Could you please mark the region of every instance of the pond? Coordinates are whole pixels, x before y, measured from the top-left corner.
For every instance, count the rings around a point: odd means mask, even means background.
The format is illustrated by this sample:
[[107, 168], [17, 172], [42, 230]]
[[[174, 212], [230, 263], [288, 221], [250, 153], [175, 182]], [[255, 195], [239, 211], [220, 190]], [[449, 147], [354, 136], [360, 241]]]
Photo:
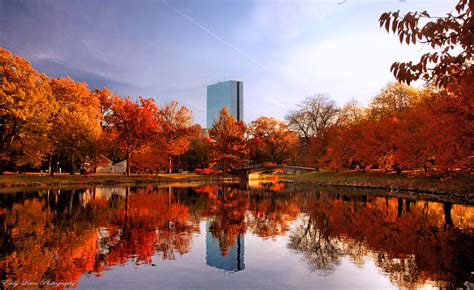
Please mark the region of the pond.
[[300, 188], [280, 183], [259, 185], [219, 184], [203, 185], [177, 184], [170, 186], [106, 187], [29, 191], [0, 195], [0, 216], [3, 236], [0, 257], [0, 277], [5, 288], [71, 287], [81, 289], [376, 289], [447, 288], [466, 287], [474, 281], [474, 206], [397, 197], [392, 194], [330, 188]]

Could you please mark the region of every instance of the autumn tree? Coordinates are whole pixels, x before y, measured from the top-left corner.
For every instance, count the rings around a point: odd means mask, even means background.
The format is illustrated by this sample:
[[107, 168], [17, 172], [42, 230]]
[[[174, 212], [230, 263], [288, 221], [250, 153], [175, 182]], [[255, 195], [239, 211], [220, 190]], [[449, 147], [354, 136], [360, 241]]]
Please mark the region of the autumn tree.
[[[301, 137], [300, 142], [299, 154], [300, 158], [296, 162], [308, 166], [313, 166], [319, 162], [319, 157], [310, 159], [308, 156], [320, 156], [324, 155], [326, 141], [325, 136], [325, 132], [327, 128], [337, 123], [337, 120], [339, 109], [334, 101], [327, 96], [322, 94], [319, 94], [312, 97], [309, 97], [300, 104], [298, 105], [299, 109], [291, 112], [286, 117], [290, 129], [298, 133]], [[319, 152], [314, 152], [315, 148]]]
[[225, 172], [230, 169], [238, 167], [244, 163], [247, 155], [247, 147], [245, 135], [246, 131], [246, 128], [244, 123], [240, 121], [236, 121], [232, 115], [231, 116], [225, 106], [221, 111], [219, 117], [210, 130], [209, 133], [212, 140], [210, 144], [211, 159], [211, 163], [217, 164]]
[[363, 144], [363, 136], [365, 121], [361, 121], [345, 126], [334, 127], [332, 131], [332, 136], [327, 145], [327, 149], [324, 156], [322, 157], [323, 161], [322, 163], [328, 167], [326, 168], [337, 169], [350, 169], [358, 165], [362, 165], [363, 161], [356, 156], [357, 144]]
[[98, 99], [95, 94], [88, 90], [86, 83], [78, 83], [69, 78], [58, 78], [50, 80], [50, 85], [60, 109], [53, 119], [53, 131], [52, 138], [54, 146], [50, 154], [56, 154], [59, 159], [63, 155], [69, 162], [71, 166], [70, 174], [74, 174], [77, 161], [85, 158], [92, 147], [95, 147], [98, 138], [101, 132], [101, 125], [100, 104]]
[[405, 84], [396, 82], [398, 83], [389, 83], [386, 87], [381, 90], [379, 94], [372, 99], [369, 105], [369, 117], [373, 119], [382, 119], [382, 118], [395, 116], [399, 117], [402, 111], [410, 106], [419, 99], [419, 91], [416, 89]]
[[316, 168], [314, 169], [319, 170], [326, 167], [327, 156], [329, 153], [329, 145], [334, 138], [337, 131], [338, 127], [337, 125], [332, 125], [319, 133], [319, 134], [311, 138], [308, 146], [304, 154], [303, 160], [305, 161], [304, 165]]
[[39, 73], [31, 67], [30, 63], [21, 57], [15, 56], [10, 52], [0, 47], [0, 174], [3, 174], [5, 163], [10, 162], [17, 165], [28, 163], [38, 166], [44, 157], [49, 151], [50, 144], [48, 139], [51, 127], [51, 116], [57, 112], [57, 105], [52, 95], [47, 76]]
[[352, 124], [356, 123], [362, 120], [366, 115], [366, 111], [360, 103], [355, 99], [351, 99], [346, 103], [343, 106], [339, 111], [338, 113], [337, 120], [337, 125], [340, 126], [348, 126]]
[[417, 12], [410, 12], [402, 16], [399, 11], [383, 13], [380, 17], [379, 21], [381, 28], [383, 25], [388, 32], [392, 32], [397, 34], [401, 43], [405, 42], [407, 45], [420, 43], [431, 47], [433, 51], [423, 54], [418, 63], [408, 62], [396, 62], [392, 65], [391, 70], [394, 74], [397, 80], [408, 83], [422, 78], [426, 81], [434, 81], [437, 85], [445, 87], [453, 80], [465, 73], [469, 73], [469, 69], [472, 65], [474, 46], [474, 21], [472, 17], [472, 12], [474, 8], [474, 0], [459, 0], [455, 7], [455, 12], [448, 13], [443, 17], [437, 17], [430, 15], [427, 11]]
[[249, 128], [249, 132], [253, 138], [248, 142], [257, 144], [254, 147], [255, 151], [262, 150], [261, 154], [265, 156], [263, 161], [268, 161], [279, 164], [288, 160], [290, 156], [296, 149], [298, 139], [296, 133], [289, 130], [287, 125], [282, 121], [269, 117], [263, 116], [251, 122]]
[[113, 113], [111, 119], [111, 129], [117, 141], [124, 152], [125, 157], [127, 161], [127, 174], [130, 174], [130, 156], [138, 150], [142, 149], [149, 144], [150, 140], [154, 135], [158, 126], [155, 116], [157, 109], [153, 99], [145, 99], [140, 97], [138, 102], [133, 102], [130, 98], [114, 102], [112, 107]]
[[126, 154], [119, 141], [117, 129], [116, 131], [113, 126], [114, 116], [114, 109], [117, 110], [123, 105], [123, 99], [113, 94], [108, 88], [105, 87], [101, 89], [95, 89], [94, 92], [99, 100], [100, 104], [101, 120], [102, 133], [97, 144], [97, 157], [101, 154], [107, 157], [115, 163], [126, 159]]
[[472, 162], [468, 161], [472, 156], [473, 105], [472, 84], [474, 77], [473, 61], [474, 21], [472, 17], [472, 11], [474, 7], [474, 0], [460, 0], [454, 8], [455, 12], [448, 13], [443, 17], [434, 17], [426, 11], [418, 12], [410, 12], [401, 16], [399, 11], [383, 13], [378, 22], [389, 32], [397, 33], [401, 42], [405, 41], [408, 45], [420, 43], [430, 46], [433, 50], [422, 55], [418, 63], [407, 62], [403, 63], [397, 62], [392, 65], [391, 70], [399, 81], [409, 83], [422, 78], [429, 83], [437, 86], [441, 89], [431, 93], [427, 100], [413, 107], [412, 114], [403, 120], [399, 138], [400, 143], [398, 153], [395, 158], [409, 166], [415, 166], [427, 158], [434, 162], [434, 167], [443, 172], [453, 172], [454, 170], [472, 168]]
[[[474, 138], [473, 134], [474, 130], [474, 95], [472, 85], [474, 78], [474, 74], [469, 77], [465, 76], [454, 81], [449, 85], [447, 90], [432, 93], [425, 101], [415, 108], [416, 115], [407, 117], [409, 123], [418, 122], [409, 127], [404, 129], [402, 134], [417, 134], [419, 139], [416, 140], [418, 144], [415, 152], [419, 152], [423, 159], [434, 161], [434, 167], [438, 170], [444, 173], [451, 173], [461, 170], [472, 170], [472, 162]], [[401, 141], [408, 138], [400, 138]], [[409, 147], [404, 153], [408, 153]]]
[[158, 110], [156, 112], [156, 118], [160, 125], [157, 131], [156, 138], [162, 146], [164, 153], [167, 157], [168, 163], [168, 172], [172, 173], [172, 161], [174, 157], [184, 154], [189, 148], [191, 140], [191, 137], [196, 136], [200, 133], [199, 128], [193, 127], [193, 119], [191, 111], [185, 106], [178, 107], [178, 103], [176, 102], [166, 103], [166, 104]]
[[350, 133], [352, 127], [364, 120], [367, 114], [367, 109], [363, 107], [356, 99], [351, 99], [338, 110], [336, 115], [330, 125], [321, 130], [317, 135], [312, 137], [305, 153], [304, 164], [318, 169], [323, 168], [331, 168], [335, 169], [350, 168], [357, 162], [353, 159], [353, 149], [350, 147], [354, 140], [354, 136], [349, 137], [346, 133]]
[[400, 173], [400, 169], [394, 162], [393, 156], [398, 149], [396, 145], [398, 136], [398, 131], [400, 120], [395, 117], [387, 118], [377, 121], [367, 120], [361, 123], [363, 127], [361, 138], [355, 139], [358, 141], [351, 144], [354, 150], [353, 158], [363, 165], [369, 167], [374, 166], [385, 169], [395, 169]]
[[166, 153], [160, 146], [155, 146], [152, 141], [150, 143], [139, 149], [134, 152], [130, 157], [129, 161], [133, 170], [137, 172], [152, 173], [157, 173], [163, 168], [167, 168], [168, 164], [168, 159]]
[[432, 138], [432, 133], [437, 134], [437, 132], [432, 132], [427, 128], [430, 127], [429, 122], [433, 122], [433, 119], [439, 118], [439, 115], [432, 115], [434, 112], [428, 108], [430, 107], [427, 102], [433, 101], [431, 95], [421, 101], [415, 106], [408, 108], [402, 113], [399, 125], [396, 132], [392, 132], [396, 135], [395, 141], [395, 145], [397, 149], [394, 153], [394, 161], [402, 167], [409, 169], [418, 168], [424, 168], [427, 172], [429, 162], [433, 160], [434, 156], [429, 148], [428, 140]]
[[473, 164], [474, 125], [474, 67], [470, 67], [462, 76], [452, 80], [445, 90], [439, 92], [434, 95], [434, 102], [427, 102], [433, 109], [431, 121], [426, 123], [432, 127], [428, 130], [433, 133], [426, 143], [436, 154], [437, 158], [436, 160], [441, 170], [448, 171], [452, 171], [457, 169], [466, 170], [472, 170]]
[[100, 102], [101, 124], [101, 125], [103, 129], [107, 128], [110, 124], [112, 120], [114, 102], [115, 103], [120, 101], [120, 97], [116, 96], [106, 87], [100, 89], [95, 88], [94, 93]]
[[335, 122], [337, 117], [338, 109], [335, 102], [325, 95], [319, 94], [312, 97], [309, 97], [299, 105], [299, 109], [290, 113], [286, 117], [290, 128], [301, 135], [308, 144], [311, 137], [315, 136]]
[[181, 160], [188, 168], [204, 168], [208, 166], [209, 160], [209, 147], [211, 142], [210, 138], [202, 135], [201, 135], [191, 138], [191, 141], [189, 149], [183, 156]]

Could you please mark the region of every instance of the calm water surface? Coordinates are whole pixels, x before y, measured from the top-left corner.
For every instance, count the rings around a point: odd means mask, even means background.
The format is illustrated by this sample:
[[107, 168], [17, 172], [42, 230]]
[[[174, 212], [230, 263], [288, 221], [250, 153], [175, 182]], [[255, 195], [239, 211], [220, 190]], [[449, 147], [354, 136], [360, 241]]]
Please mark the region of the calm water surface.
[[375, 195], [361, 191], [356, 192], [313, 188], [300, 189], [282, 184], [270, 184], [253, 187], [238, 185], [209, 185], [193, 187], [184, 184], [170, 187], [146, 187], [124, 188], [100, 187], [71, 190], [46, 190], [0, 195], [0, 219], [3, 225], [0, 258], [0, 276], [5, 288], [20, 288], [21, 284], [33, 288], [46, 285], [73, 286], [80, 289], [359, 289], [465, 288], [474, 281], [474, 226], [474, 206]]

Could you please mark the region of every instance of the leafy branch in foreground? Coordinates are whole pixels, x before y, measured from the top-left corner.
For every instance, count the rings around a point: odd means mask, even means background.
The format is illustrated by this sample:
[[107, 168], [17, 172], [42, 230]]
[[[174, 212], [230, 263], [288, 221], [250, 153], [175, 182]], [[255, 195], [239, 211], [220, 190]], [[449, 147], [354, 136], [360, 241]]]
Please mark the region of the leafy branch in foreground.
[[435, 17], [430, 15], [427, 11], [417, 12], [410, 12], [404, 15], [400, 15], [400, 11], [383, 13], [379, 19], [380, 27], [384, 26], [387, 32], [397, 34], [401, 43], [405, 42], [407, 45], [420, 43], [431, 47], [433, 51], [423, 54], [418, 63], [408, 62], [396, 62], [391, 66], [391, 70], [398, 81], [409, 83], [422, 78], [429, 82], [433, 81], [437, 86], [446, 87], [452, 79], [468, 72], [473, 63], [474, 37], [474, 21], [472, 17], [472, 11], [474, 7], [474, 0], [460, 0], [455, 7], [456, 13], [449, 13], [444, 17]]

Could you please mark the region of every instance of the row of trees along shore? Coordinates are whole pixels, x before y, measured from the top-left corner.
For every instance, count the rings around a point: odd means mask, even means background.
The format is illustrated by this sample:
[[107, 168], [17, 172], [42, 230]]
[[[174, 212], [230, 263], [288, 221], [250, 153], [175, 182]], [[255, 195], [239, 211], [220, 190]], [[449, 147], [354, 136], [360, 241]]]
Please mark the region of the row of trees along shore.
[[[127, 160], [127, 172], [156, 172], [162, 170], [211, 168], [227, 172], [242, 166], [265, 163], [288, 164], [330, 169], [379, 168], [400, 171], [404, 169], [420, 169], [450, 173], [471, 170], [473, 165], [474, 123], [474, 73], [473, 64], [474, 23], [472, 16], [473, 1], [461, 0], [455, 7], [456, 13], [441, 17], [431, 17], [426, 11], [408, 13], [402, 16], [397, 12], [384, 13], [380, 18], [380, 23], [387, 31], [398, 35], [400, 42], [409, 44], [422, 43], [430, 45], [434, 50], [421, 56], [419, 63], [394, 63], [391, 69], [399, 82], [390, 83], [363, 108], [355, 99], [340, 107], [326, 95], [317, 94], [304, 100], [296, 109], [288, 113], [285, 121], [263, 116], [247, 124], [237, 121], [224, 108], [208, 135], [203, 134], [200, 126], [193, 123], [192, 111], [174, 101], [158, 107], [153, 98], [124, 99], [116, 96], [107, 88], [89, 90], [86, 83], [80, 83], [68, 78], [51, 78], [37, 72], [28, 61], [0, 47], [0, 174], [7, 170], [41, 166], [52, 174], [60, 164], [73, 174], [78, 166], [99, 166], [103, 156], [115, 162]], [[408, 86], [414, 80], [424, 80], [422, 89]]]

